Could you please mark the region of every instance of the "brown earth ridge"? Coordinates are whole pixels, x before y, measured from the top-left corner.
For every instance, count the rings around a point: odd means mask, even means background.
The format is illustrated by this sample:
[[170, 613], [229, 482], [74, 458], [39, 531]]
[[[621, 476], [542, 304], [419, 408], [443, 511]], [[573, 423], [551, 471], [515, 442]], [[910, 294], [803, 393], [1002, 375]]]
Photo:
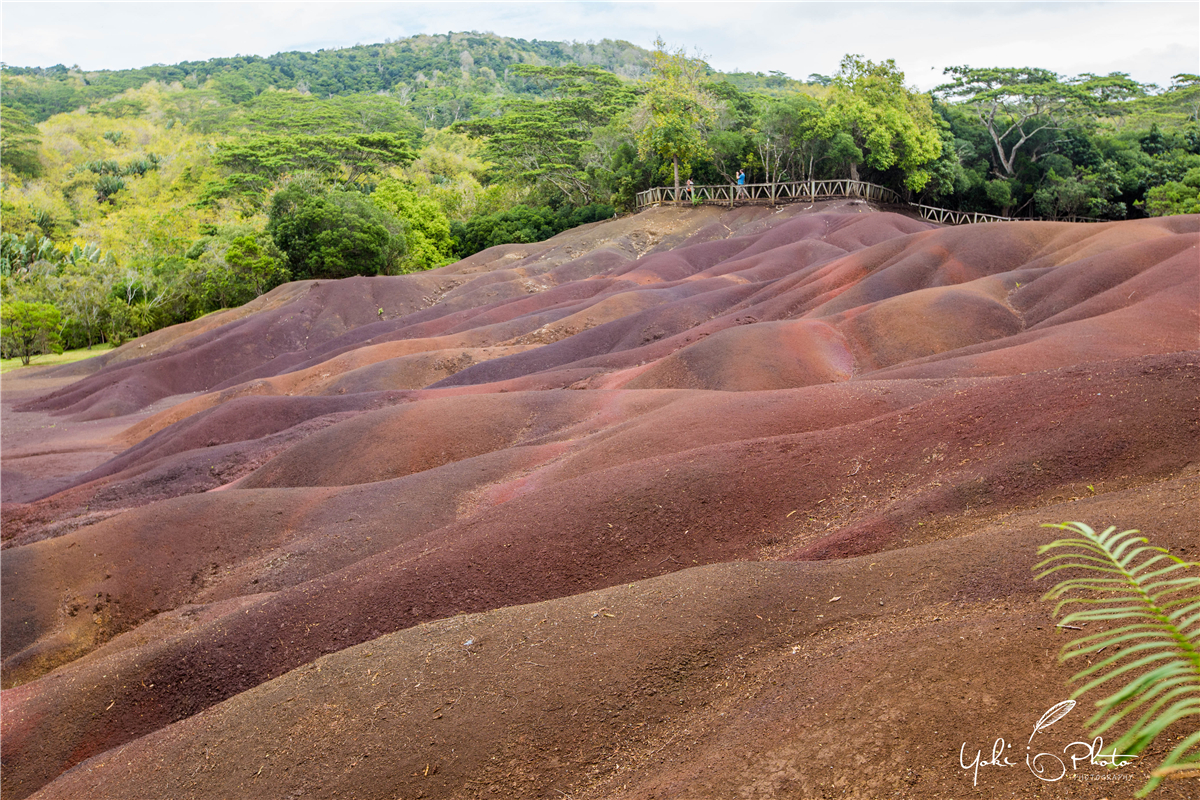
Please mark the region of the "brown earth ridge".
[[[6, 798], [506, 798], [1130, 797], [1187, 726], [1173, 727], [1132, 766], [1113, 771], [1081, 761], [1054, 782], [1027, 769], [1024, 751], [1057, 753], [1086, 735], [1091, 698], [1029, 742], [1041, 713], [1070, 695], [1076, 664], [1056, 660], [1065, 641], [1031, 569], [1057, 521], [1137, 529], [1178, 556], [1195, 560], [1200, 544], [1200, 216], [1104, 223], [1009, 222], [945, 228], [849, 200], [774, 208], [660, 208], [576, 229], [539, 244], [503, 245], [426, 274], [289, 283], [245, 306], [151, 334], [86, 362], [3, 376], [1, 789]], [[1200, 783], [1168, 780], [1155, 797], [1196, 797]], [[969, 764], [990, 759], [996, 739], [1014, 767]]]

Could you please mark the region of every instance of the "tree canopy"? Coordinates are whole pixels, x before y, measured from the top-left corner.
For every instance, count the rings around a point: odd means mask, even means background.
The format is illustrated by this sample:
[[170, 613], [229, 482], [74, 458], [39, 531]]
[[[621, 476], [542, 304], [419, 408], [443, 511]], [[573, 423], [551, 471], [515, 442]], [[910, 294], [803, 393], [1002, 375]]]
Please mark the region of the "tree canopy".
[[615, 76], [597, 69], [577, 66], [555, 67], [516, 65], [511, 73], [538, 85], [540, 99], [520, 97], [510, 102], [500, 117], [475, 120], [458, 128], [487, 139], [487, 153], [497, 162], [499, 175], [529, 185], [550, 184], [571, 202], [588, 204], [596, 194], [587, 170], [589, 152], [596, 129], [634, 104], [634, 92]]
[[449, 221], [434, 201], [420, 196], [397, 180], [389, 178], [378, 186], [370, 197], [376, 206], [400, 220], [403, 228], [404, 254], [398, 266], [398, 271], [404, 273], [425, 270], [448, 263], [452, 260], [454, 250]]
[[25, 113], [20, 108], [4, 109], [4, 113], [0, 120], [0, 161], [19, 174], [35, 177], [40, 171], [40, 164], [37, 157], [37, 151], [40, 144], [40, 135]]
[[318, 278], [334, 279], [359, 275], [395, 274], [404, 254], [405, 242], [401, 225], [360, 192], [330, 189], [305, 181], [295, 181], [275, 194], [271, 201], [267, 231], [280, 251], [285, 254], [290, 272], [295, 279]]
[[1174, 181], [1152, 188], [1147, 192], [1145, 204], [1146, 212], [1152, 216], [1162, 216], [1178, 214], [1200, 214], [1200, 166], [1188, 171], [1181, 181]]
[[24, 365], [28, 365], [34, 355], [50, 352], [61, 353], [62, 347], [59, 332], [62, 320], [61, 312], [52, 304], [16, 301], [0, 304], [0, 336], [13, 356], [20, 357]]
[[639, 154], [643, 159], [653, 153], [670, 162], [673, 168], [674, 187], [678, 193], [681, 164], [686, 168], [693, 160], [712, 155], [707, 140], [707, 134], [716, 120], [716, 98], [702, 85], [707, 66], [701, 59], [688, 57], [684, 49], [668, 50], [664, 40], [658, 38], [652, 56], [651, 75], [634, 119], [634, 128]]
[[[890, 58], [878, 64], [856, 55], [847, 55], [833, 79], [826, 130], [832, 140], [838, 131], [848, 133], [863, 153], [863, 162], [881, 172], [895, 168], [902, 174], [904, 187], [919, 191], [931, 178], [929, 166], [942, 154], [942, 144], [936, 119], [928, 96], [916, 93], [903, 85], [904, 75]], [[856, 161], [850, 160], [853, 177], [857, 177]]]
[[387, 167], [407, 164], [415, 155], [406, 136], [388, 133], [346, 135], [308, 134], [290, 135], [256, 134], [219, 144], [213, 161], [231, 171], [224, 179], [210, 184], [202, 200], [209, 202], [222, 197], [241, 197], [253, 204], [260, 202], [264, 193], [281, 177], [302, 173], [315, 173], [326, 176], [348, 187], [362, 179]]
[[[1090, 91], [1088, 83], [1062, 83], [1056, 74], [1048, 70], [1031, 68], [996, 68], [978, 69], [963, 66], [946, 68], [945, 72], [954, 79], [936, 89], [942, 97], [956, 99], [972, 110], [984, 125], [995, 149], [997, 173], [1005, 177], [1014, 175], [1016, 153], [1043, 131], [1060, 130], [1071, 121], [1085, 114], [1099, 109], [1103, 94], [1098, 91]], [[1039, 154], [1036, 150], [1030, 157], [1035, 162]], [[1091, 88], [1100, 89], [1098, 85], [1092, 84]]]

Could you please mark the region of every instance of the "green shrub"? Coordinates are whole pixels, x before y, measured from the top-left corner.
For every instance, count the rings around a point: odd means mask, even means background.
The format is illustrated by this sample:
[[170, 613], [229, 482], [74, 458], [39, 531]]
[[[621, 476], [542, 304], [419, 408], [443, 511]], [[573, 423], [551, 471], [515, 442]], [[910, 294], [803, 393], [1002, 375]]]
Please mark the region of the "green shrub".
[[398, 267], [405, 251], [403, 231], [399, 221], [381, 209], [362, 193], [326, 189], [304, 182], [295, 182], [273, 195], [267, 229], [279, 250], [286, 255], [288, 268], [293, 278], [340, 278], [358, 275], [392, 274]]
[[555, 210], [547, 206], [535, 207], [519, 206], [509, 211], [475, 217], [464, 223], [451, 223], [451, 232], [458, 257], [463, 258], [490, 247], [511, 243], [530, 243], [543, 241], [568, 229], [614, 216], [614, 207], [604, 204], [593, 204], [575, 209], [567, 207]]
[[94, 189], [96, 193], [97, 203], [112, 202], [115, 195], [126, 187], [125, 181], [119, 176], [106, 174], [102, 174], [96, 181], [94, 185]]
[[0, 306], [0, 338], [3, 344], [4, 357], [20, 357], [24, 365], [28, 365], [34, 355], [46, 353], [62, 353], [62, 348], [59, 334], [62, 322], [61, 312], [52, 304], [17, 301], [9, 301]]
[[450, 224], [445, 215], [433, 200], [419, 196], [411, 189], [395, 179], [386, 179], [371, 194], [372, 203], [401, 220], [404, 228], [405, 254], [399, 266], [400, 271], [405, 273], [425, 270], [445, 264], [452, 260], [454, 250]]
[[1200, 168], [1192, 168], [1187, 172], [1182, 181], [1173, 181], [1150, 189], [1146, 194], [1145, 207], [1146, 213], [1151, 216], [1159, 216], [1200, 213]]

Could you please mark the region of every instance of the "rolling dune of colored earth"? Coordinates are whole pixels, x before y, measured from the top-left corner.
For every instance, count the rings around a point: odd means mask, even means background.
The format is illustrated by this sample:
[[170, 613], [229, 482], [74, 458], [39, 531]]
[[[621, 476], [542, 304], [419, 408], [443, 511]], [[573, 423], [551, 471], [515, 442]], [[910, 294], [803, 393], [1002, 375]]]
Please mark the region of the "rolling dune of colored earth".
[[[1043, 711], [1068, 696], [1074, 667], [1056, 660], [1063, 638], [1031, 570], [1050, 521], [1136, 528], [1184, 559], [1200, 554], [1200, 231], [1196, 215], [1102, 224], [1015, 222], [944, 228], [848, 200], [776, 209], [662, 208], [575, 229], [540, 244], [500, 246], [427, 274], [289, 283], [243, 307], [155, 333], [89, 361], [3, 377], [2, 787], [5, 798], [453, 797], [706, 798], [710, 797], [1129, 797], [1183, 730], [1179, 725], [1120, 774], [1085, 764], [1051, 784], [1019, 766], [963, 768], [960, 756], [1026, 740]], [[1082, 708], [1042, 735], [1047, 751], [1086, 737]], [[1156, 797], [1195, 797], [1196, 782], [1172, 781]]]

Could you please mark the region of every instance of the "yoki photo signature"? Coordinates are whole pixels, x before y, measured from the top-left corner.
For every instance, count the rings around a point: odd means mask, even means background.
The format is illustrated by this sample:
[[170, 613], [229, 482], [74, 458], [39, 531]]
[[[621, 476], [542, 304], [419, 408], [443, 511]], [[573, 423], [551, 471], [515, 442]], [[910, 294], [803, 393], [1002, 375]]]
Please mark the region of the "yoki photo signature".
[[[1003, 768], [1025, 766], [1034, 777], [1045, 782], [1061, 781], [1069, 772], [1075, 772], [1085, 765], [1118, 768], [1131, 764], [1136, 757], [1131, 754], [1118, 754], [1115, 749], [1105, 754], [1102, 736], [1089, 741], [1073, 741], [1063, 748], [1060, 756], [1052, 752], [1042, 751], [1034, 746], [1034, 738], [1070, 713], [1076, 705], [1075, 700], [1065, 700], [1049, 708], [1037, 722], [1027, 742], [1023, 760], [1012, 760], [1013, 745], [998, 737], [993, 744], [990, 757], [984, 758], [981, 750], [977, 750], [973, 760], [968, 761], [965, 741], [960, 747], [959, 764], [961, 768], [972, 772], [973, 786], [978, 786], [979, 768], [996, 767]], [[1099, 779], [1103, 776], [1080, 777], [1084, 780]]]

